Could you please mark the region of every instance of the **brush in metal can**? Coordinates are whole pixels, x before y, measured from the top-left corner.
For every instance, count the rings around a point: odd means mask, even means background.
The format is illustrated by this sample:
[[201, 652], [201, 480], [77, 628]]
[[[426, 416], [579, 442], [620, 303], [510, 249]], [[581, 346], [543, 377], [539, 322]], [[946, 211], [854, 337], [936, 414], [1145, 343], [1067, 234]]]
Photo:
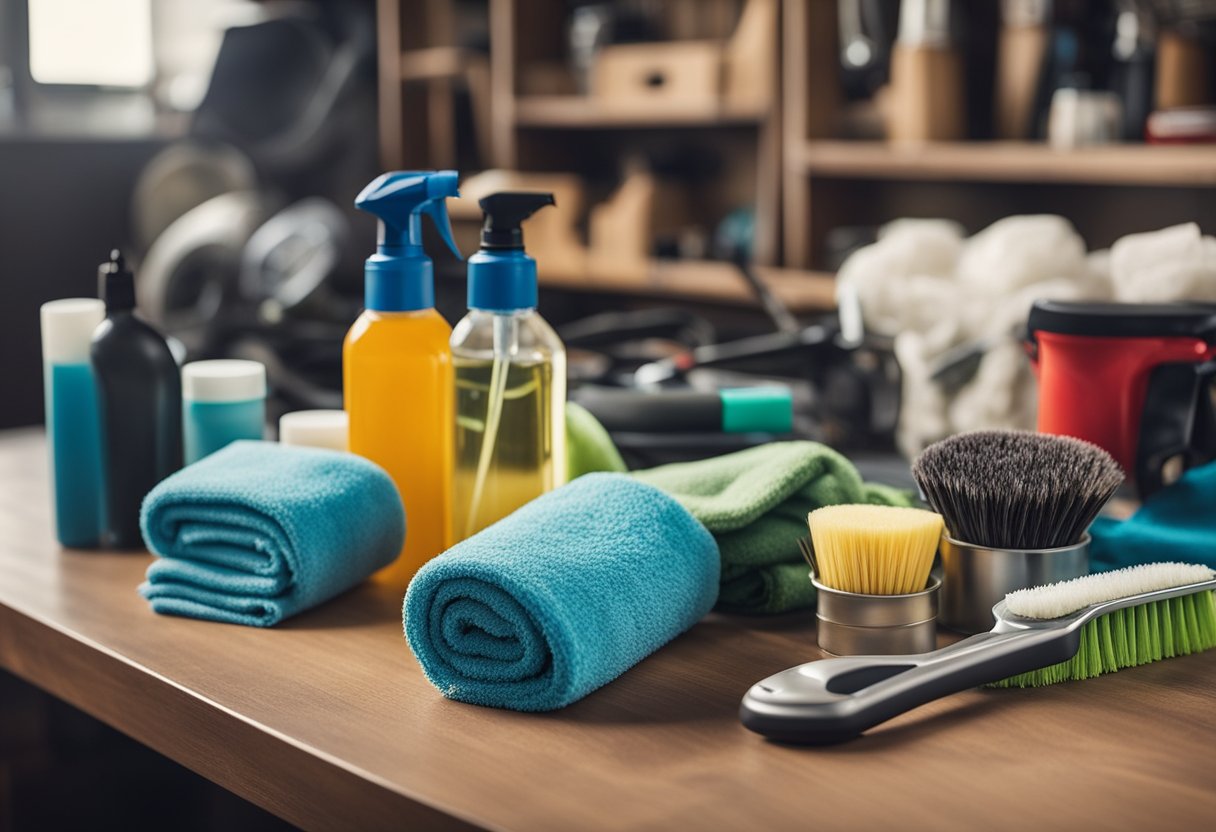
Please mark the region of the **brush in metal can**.
[[946, 530], [941, 546], [943, 580], [940, 619], [944, 627], [966, 633], [985, 632], [993, 626], [992, 607], [1008, 593], [1030, 587], [1082, 577], [1088, 573], [1089, 525], [1124, 480], [1118, 463], [1104, 450], [1080, 439], [1021, 431], [976, 431], [947, 438], [926, 448], [913, 464], [912, 473], [930, 505], [944, 517]]
[[842, 505], [818, 509], [808, 516], [811, 538], [802, 545], [812, 569], [811, 579], [818, 592], [817, 638], [820, 648], [833, 655], [889, 655], [924, 652], [935, 648], [937, 601], [940, 580], [929, 575], [944, 523], [938, 514], [920, 509], [867, 505]]

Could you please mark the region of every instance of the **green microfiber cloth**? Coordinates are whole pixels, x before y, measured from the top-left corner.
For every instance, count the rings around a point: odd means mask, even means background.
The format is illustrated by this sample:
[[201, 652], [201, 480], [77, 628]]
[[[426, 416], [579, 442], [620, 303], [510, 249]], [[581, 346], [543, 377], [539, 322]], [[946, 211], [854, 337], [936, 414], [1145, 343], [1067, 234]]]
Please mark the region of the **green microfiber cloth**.
[[718, 609], [770, 615], [814, 606], [815, 593], [796, 541], [807, 534], [806, 517], [811, 510], [831, 504], [860, 503], [906, 506], [915, 504], [912, 494], [881, 485], [864, 483], [855, 467], [843, 456], [822, 444], [806, 441], [775, 442], [707, 460], [671, 464], [632, 474], [638, 479], [668, 492], [713, 533], [718, 542], [723, 563]]
[[627, 466], [607, 431], [591, 413], [576, 403], [567, 401], [566, 408], [567, 455], [567, 478], [571, 481], [585, 474], [597, 472], [627, 472]]

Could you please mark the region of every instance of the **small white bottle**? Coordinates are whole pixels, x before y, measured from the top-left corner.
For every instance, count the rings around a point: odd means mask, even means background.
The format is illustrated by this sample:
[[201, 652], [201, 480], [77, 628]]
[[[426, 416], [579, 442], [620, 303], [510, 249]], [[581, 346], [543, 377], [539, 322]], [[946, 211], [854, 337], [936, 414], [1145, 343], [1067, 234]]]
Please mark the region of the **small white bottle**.
[[342, 410], [333, 410], [320, 409], [295, 411], [281, 415], [279, 423], [279, 442], [283, 445], [320, 448], [342, 451], [349, 450], [349, 420], [346, 412]]

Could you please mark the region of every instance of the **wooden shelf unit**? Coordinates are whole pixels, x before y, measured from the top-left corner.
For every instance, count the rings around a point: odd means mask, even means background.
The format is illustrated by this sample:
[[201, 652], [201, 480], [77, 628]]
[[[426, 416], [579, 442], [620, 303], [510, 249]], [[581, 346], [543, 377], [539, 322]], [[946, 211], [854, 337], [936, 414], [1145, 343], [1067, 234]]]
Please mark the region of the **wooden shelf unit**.
[[1151, 230], [1184, 221], [1198, 221], [1209, 233], [1216, 229], [1216, 202], [1206, 192], [1216, 186], [1216, 147], [1121, 144], [1061, 151], [1039, 142], [968, 141], [902, 145], [879, 141], [849, 141], [836, 138], [843, 97], [835, 81], [838, 71], [837, 4], [812, 0], [782, 0], [782, 74], [783, 264], [791, 268], [823, 267], [827, 230], [841, 226], [876, 225], [899, 216], [941, 216], [959, 221], [971, 233], [1002, 216], [1017, 213], [1055, 212], [1070, 218], [1092, 248], [1104, 246], [1123, 234]]
[[[528, 68], [561, 61], [565, 48], [564, 21], [570, 6], [562, 0], [489, 0], [491, 44], [493, 156], [494, 166], [513, 170], [556, 169], [568, 161], [574, 148], [564, 131], [635, 131], [640, 134], [661, 130], [711, 130], [721, 128], [741, 128], [749, 132], [751, 152], [737, 167], [747, 167], [746, 176], [729, 176], [731, 190], [738, 190], [738, 181], [746, 177], [754, 183], [744, 197], [753, 203], [756, 214], [755, 258], [759, 264], [776, 265], [780, 258], [780, 108], [775, 90], [768, 101], [744, 105], [725, 103], [674, 105], [667, 103], [614, 103], [586, 96], [566, 95], [538, 95], [524, 88]], [[686, 11], [704, 11], [698, 23], [724, 42], [745, 0], [669, 0], [671, 7], [683, 6]], [[774, 77], [779, 73], [776, 54], [772, 55]], [[779, 14], [779, 0], [772, 0], [776, 18]], [[771, 31], [773, 43], [779, 40], [779, 32]], [[713, 144], [713, 133], [705, 141]]]
[[[528, 71], [561, 64], [566, 47], [565, 21], [570, 6], [562, 0], [484, 0], [490, 44], [485, 117], [474, 121], [486, 133], [480, 166], [527, 171], [577, 170], [584, 138], [591, 133], [608, 131], [617, 135], [608, 147], [630, 148], [629, 137], [667, 131], [731, 131], [731, 152], [740, 145], [752, 148], [741, 157], [731, 153], [725, 178], [730, 204], [753, 203], [759, 231], [755, 246], [757, 263], [773, 266], [779, 260], [780, 176], [779, 106], [775, 91], [768, 101], [678, 104], [615, 102], [574, 95], [543, 95], [527, 88]], [[379, 0], [382, 159], [387, 167], [454, 167], [461, 161], [451, 149], [455, 142], [453, 96], [467, 67], [478, 59], [457, 37], [459, 10], [477, 4], [453, 0]], [[721, 39], [724, 43], [746, 0], [667, 0], [686, 31], [692, 23], [695, 38]], [[603, 176], [604, 144], [599, 143], [594, 151]], [[715, 149], [715, 132], [697, 140]], [[777, 76], [777, 49], [773, 49], [771, 75]], [[706, 285], [718, 285], [710, 263]], [[776, 15], [781, 0], [769, 0]], [[774, 25], [770, 33], [775, 44], [779, 36]], [[693, 270], [706, 262], [687, 264]], [[627, 151], [618, 150], [618, 163]]]
[[[485, 166], [532, 171], [575, 170], [594, 153], [601, 177], [604, 159], [651, 135], [705, 131], [704, 144], [729, 154], [731, 173], [719, 187], [738, 193], [742, 169], [756, 213], [756, 261], [767, 266], [784, 266], [790, 274], [821, 279], [828, 231], [841, 226], [875, 225], [898, 216], [942, 216], [961, 221], [971, 233], [1000, 216], [1020, 212], [1060, 212], [1071, 219], [1093, 247], [1107, 244], [1116, 236], [1194, 219], [1210, 232], [1216, 228], [1216, 203], [1206, 192], [1216, 186], [1216, 147], [1117, 145], [1063, 151], [1032, 142], [953, 142], [910, 146], [836, 138], [843, 97], [838, 82], [837, 4], [828, 0], [780, 0], [776, 53], [778, 83], [773, 100], [754, 105], [694, 104], [679, 106], [611, 103], [584, 96], [538, 93], [525, 82], [529, 69], [563, 62], [569, 4], [561, 0], [483, 0], [490, 45], [489, 60], [459, 45], [455, 8], [471, 4], [454, 0], [419, 0], [409, 3], [409, 26], [403, 27], [403, 0], [380, 0], [382, 136], [386, 166], [455, 166], [452, 93], [471, 64], [487, 61], [480, 156]], [[663, 0], [667, 4], [724, 32], [742, 0]], [[722, 265], [699, 261], [684, 264], [685, 273], [703, 273], [681, 285], [695, 292], [699, 284], [711, 295], [720, 281], [712, 275]], [[621, 280], [620, 291], [641, 290], [635, 281]], [[405, 97], [394, 94], [394, 82], [405, 84]], [[402, 127], [405, 108], [418, 116]], [[579, 275], [570, 284], [586, 285]]]

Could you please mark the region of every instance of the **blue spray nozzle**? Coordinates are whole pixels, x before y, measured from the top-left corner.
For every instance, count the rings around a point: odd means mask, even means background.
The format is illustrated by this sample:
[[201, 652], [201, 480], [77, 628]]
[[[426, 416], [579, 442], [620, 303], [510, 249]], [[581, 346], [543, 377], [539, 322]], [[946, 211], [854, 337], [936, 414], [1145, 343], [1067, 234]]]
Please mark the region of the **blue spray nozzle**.
[[371, 182], [355, 199], [355, 207], [376, 216], [380, 220], [377, 253], [368, 259], [365, 266], [366, 305], [370, 309], [389, 311], [415, 310], [433, 306], [433, 266], [422, 247], [422, 215], [429, 215], [442, 239], [457, 258], [464, 259], [455, 243], [444, 199], [458, 196], [458, 174], [454, 171], [395, 171], [383, 174]]
[[537, 268], [535, 260], [524, 251], [522, 223], [543, 207], [556, 204], [553, 194], [548, 192], [498, 192], [487, 196], [479, 201], [485, 215], [480, 249], [468, 262], [468, 300], [470, 308], [498, 312], [510, 312], [537, 307]]
[[455, 243], [444, 199], [458, 196], [458, 174], [454, 171], [395, 171], [383, 174], [371, 182], [355, 199], [355, 207], [378, 217], [382, 224], [378, 243], [381, 247], [422, 246], [422, 235], [420, 217], [424, 214], [430, 216], [445, 243], [457, 258], [464, 259]]
[[[437, 199], [427, 203], [422, 207], [422, 212], [431, 217], [440, 236], [453, 254], [460, 260], [464, 259], [453, 238], [453, 232], [449, 216], [443, 199]], [[458, 196], [458, 193], [453, 186], [451, 193], [444, 196]]]

